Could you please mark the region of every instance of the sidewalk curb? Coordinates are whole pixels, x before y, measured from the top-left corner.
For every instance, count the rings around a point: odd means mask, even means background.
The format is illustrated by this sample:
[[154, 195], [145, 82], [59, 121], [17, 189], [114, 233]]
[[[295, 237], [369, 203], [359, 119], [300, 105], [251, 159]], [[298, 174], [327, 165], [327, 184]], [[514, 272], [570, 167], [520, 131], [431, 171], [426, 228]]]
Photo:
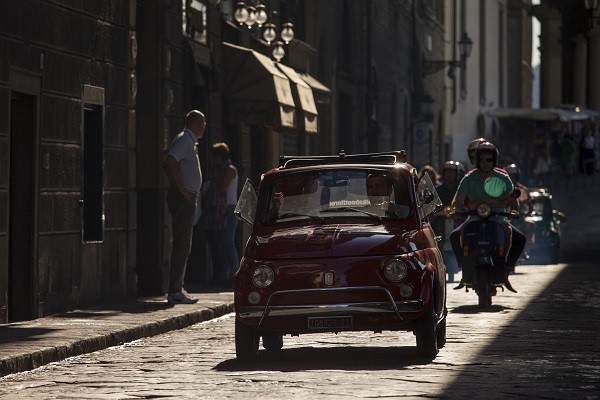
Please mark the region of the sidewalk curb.
[[93, 352], [139, 339], [149, 337], [184, 328], [200, 322], [208, 321], [234, 311], [234, 303], [228, 303], [204, 309], [186, 313], [158, 321], [154, 321], [144, 324], [115, 331], [107, 334], [75, 341], [71, 344], [46, 348], [38, 351], [0, 359], [0, 377], [19, 372], [28, 371], [50, 363], [63, 360], [67, 358]]

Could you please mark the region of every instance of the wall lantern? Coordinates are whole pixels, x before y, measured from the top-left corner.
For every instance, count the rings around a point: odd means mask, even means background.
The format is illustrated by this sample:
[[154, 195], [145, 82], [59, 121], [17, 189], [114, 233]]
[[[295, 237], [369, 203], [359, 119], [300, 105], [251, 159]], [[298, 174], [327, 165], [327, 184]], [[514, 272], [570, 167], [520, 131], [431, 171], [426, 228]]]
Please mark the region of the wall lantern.
[[466, 69], [466, 59], [470, 56], [473, 44], [472, 40], [466, 32], [463, 32], [459, 41], [458, 41], [460, 60], [452, 59], [454, 60], [425, 60], [423, 65], [424, 75], [428, 75], [440, 71], [446, 67], [450, 67], [450, 70], [448, 74], [450, 78], [454, 78], [454, 69], [459, 68]]
[[[469, 56], [470, 56], [473, 44], [473, 42], [466, 32], [463, 32], [460, 39], [458, 43], [459, 47], [459, 51], [461, 59], [461, 63], [464, 63]], [[460, 66], [464, 68], [464, 65]]]
[[272, 55], [275, 60], [279, 62], [285, 55], [284, 43], [287, 44], [294, 38], [293, 23], [287, 22], [282, 24], [279, 36], [281, 40], [277, 40], [277, 26], [274, 22], [277, 18], [277, 12], [272, 12], [270, 19], [267, 11], [266, 6], [259, 1], [248, 0], [248, 4], [242, 1], [238, 2], [234, 13], [234, 19], [241, 25], [245, 24], [250, 30], [255, 24], [260, 28], [264, 28], [262, 35], [264, 39], [272, 48]]

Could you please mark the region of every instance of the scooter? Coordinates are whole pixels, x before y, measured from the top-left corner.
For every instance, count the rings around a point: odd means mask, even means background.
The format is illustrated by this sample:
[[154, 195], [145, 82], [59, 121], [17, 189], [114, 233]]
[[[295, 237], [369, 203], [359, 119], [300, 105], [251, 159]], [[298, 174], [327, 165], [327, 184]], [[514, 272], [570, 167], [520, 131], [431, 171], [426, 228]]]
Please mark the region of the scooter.
[[506, 257], [510, 246], [510, 239], [507, 232], [502, 224], [489, 218], [496, 216], [502, 216], [511, 219], [519, 218], [519, 214], [495, 211], [487, 204], [480, 204], [477, 209], [454, 213], [458, 215], [477, 215], [480, 219], [468, 222], [463, 228], [461, 234], [461, 246], [463, 250], [462, 273], [462, 283], [467, 291], [471, 288], [477, 293], [479, 306], [486, 309], [492, 305], [492, 298], [496, 293], [498, 288], [504, 289]]

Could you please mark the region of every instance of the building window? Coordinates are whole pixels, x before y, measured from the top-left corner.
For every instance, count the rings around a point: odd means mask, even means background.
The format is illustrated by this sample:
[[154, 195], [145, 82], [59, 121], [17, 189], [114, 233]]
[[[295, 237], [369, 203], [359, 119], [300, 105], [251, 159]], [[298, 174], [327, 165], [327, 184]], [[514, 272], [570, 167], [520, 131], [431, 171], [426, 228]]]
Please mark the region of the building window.
[[207, 43], [207, 33], [206, 29], [207, 23], [207, 5], [198, 0], [185, 0], [182, 4], [183, 8], [182, 13], [183, 20], [182, 25], [183, 34], [187, 37], [200, 43], [205, 44]]
[[[465, 100], [467, 96], [467, 76], [465, 68], [460, 68], [460, 99]], [[466, 4], [466, 0], [461, 0], [460, 9], [460, 32], [465, 32], [466, 30], [467, 9]]]
[[83, 164], [82, 205], [82, 243], [100, 242], [104, 240], [105, 217], [104, 212], [104, 192], [103, 188], [104, 166], [104, 89], [99, 87], [83, 85], [82, 106], [82, 160]]
[[486, 25], [486, 4], [487, 0], [480, 0], [480, 8], [479, 29], [480, 33], [479, 48], [480, 57], [479, 58], [479, 87], [480, 91], [479, 96], [479, 102], [480, 106], [485, 106], [487, 102], [486, 95]]
[[83, 242], [103, 242], [104, 230], [103, 178], [103, 135], [102, 106], [96, 105], [85, 105], [84, 110], [84, 123], [83, 164], [83, 225], [82, 230]]
[[504, 24], [505, 12], [503, 4], [499, 4], [498, 23], [498, 75], [498, 106], [503, 108], [504, 104], [504, 62], [504, 44], [505, 26]]
[[344, 71], [351, 73], [352, 71], [353, 60], [352, 21], [350, 7], [348, 1], [344, 1], [342, 15], [342, 28], [340, 33], [342, 40], [342, 45], [339, 47], [341, 64], [339, 68]]

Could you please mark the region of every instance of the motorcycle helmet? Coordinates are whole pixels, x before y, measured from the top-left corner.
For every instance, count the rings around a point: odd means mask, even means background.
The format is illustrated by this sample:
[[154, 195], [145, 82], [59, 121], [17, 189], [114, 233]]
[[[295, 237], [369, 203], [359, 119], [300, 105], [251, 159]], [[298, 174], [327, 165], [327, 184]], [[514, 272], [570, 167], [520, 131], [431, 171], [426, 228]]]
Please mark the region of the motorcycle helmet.
[[515, 164], [513, 163], [508, 165], [504, 168], [509, 175], [513, 183], [517, 183], [519, 181], [520, 175], [520, 168]]
[[466, 171], [464, 166], [461, 162], [457, 161], [446, 161], [442, 169], [442, 173], [446, 170], [454, 170], [456, 173], [457, 180], [460, 180], [465, 175]]
[[471, 162], [473, 165], [475, 151], [478, 146], [482, 143], [487, 141], [485, 139], [480, 137], [470, 142], [467, 148], [468, 157]]
[[480, 159], [482, 154], [491, 154], [493, 157], [493, 167], [496, 168], [499, 155], [497, 148], [490, 142], [484, 141], [475, 149], [475, 154], [476, 166], [479, 170]]

